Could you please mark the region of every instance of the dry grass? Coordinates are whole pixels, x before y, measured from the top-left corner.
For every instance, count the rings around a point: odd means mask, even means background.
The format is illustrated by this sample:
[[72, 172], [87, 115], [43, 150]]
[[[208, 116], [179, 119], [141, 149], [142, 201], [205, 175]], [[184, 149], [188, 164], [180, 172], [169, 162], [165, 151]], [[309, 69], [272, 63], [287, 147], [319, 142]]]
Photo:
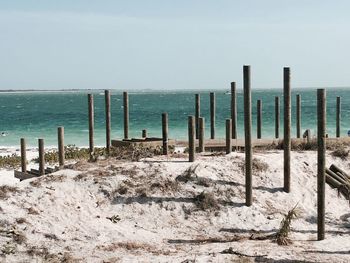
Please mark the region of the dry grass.
[[1, 187], [0, 185], [0, 200], [5, 200], [9, 197], [11, 193], [17, 193], [21, 191], [16, 187], [6, 185], [2, 185]]
[[21, 157], [16, 154], [11, 154], [13, 155], [1, 156], [0, 157], [0, 168], [10, 169], [14, 169], [19, 167], [21, 164]]
[[43, 185], [41, 184], [46, 184], [56, 182], [62, 182], [68, 177], [64, 175], [58, 175], [48, 174], [50, 175], [45, 175], [41, 176], [30, 182], [30, 185], [34, 187], [40, 187]]
[[131, 252], [138, 253], [135, 251], [139, 251], [141, 250], [150, 253], [158, 255], [162, 254], [167, 255], [171, 252], [160, 250], [159, 250], [154, 246], [150, 245], [146, 243], [135, 242], [129, 241], [125, 241], [127, 242], [118, 242], [107, 245], [100, 245], [96, 247], [97, 249], [110, 252], [119, 251], [117, 250], [123, 249]]
[[343, 146], [340, 147], [332, 152], [332, 156], [340, 158], [343, 160], [346, 160], [348, 158], [349, 154], [349, 150], [348, 150]]
[[40, 262], [61, 263], [74, 263], [83, 262], [79, 259], [75, 258], [70, 254], [67, 252], [56, 254], [58, 255], [50, 253], [48, 248], [46, 247], [40, 247], [32, 246], [27, 249], [26, 253], [30, 256], [32, 257], [36, 257], [42, 259], [41, 261], [36, 260], [35, 262]]
[[198, 165], [188, 167], [183, 173], [176, 177], [176, 180], [182, 182], [186, 183], [191, 180], [192, 180], [192, 178], [195, 174], [195, 172], [199, 164], [196, 164]]
[[196, 206], [200, 209], [203, 210], [218, 210], [219, 208], [219, 204], [217, 200], [212, 193], [204, 192], [202, 192], [194, 198]]
[[[267, 163], [257, 158], [253, 158], [252, 163], [252, 172], [253, 174], [258, 175], [262, 173], [267, 171], [269, 167]], [[242, 169], [243, 174], [245, 171], [245, 162], [242, 162], [237, 165]]]
[[289, 234], [291, 229], [291, 225], [292, 219], [294, 219], [298, 217], [297, 206], [299, 204], [297, 204], [289, 211], [288, 212], [282, 220], [280, 226], [280, 228], [276, 235], [276, 240], [278, 245], [283, 245], [285, 246], [291, 244], [292, 242], [289, 238]]

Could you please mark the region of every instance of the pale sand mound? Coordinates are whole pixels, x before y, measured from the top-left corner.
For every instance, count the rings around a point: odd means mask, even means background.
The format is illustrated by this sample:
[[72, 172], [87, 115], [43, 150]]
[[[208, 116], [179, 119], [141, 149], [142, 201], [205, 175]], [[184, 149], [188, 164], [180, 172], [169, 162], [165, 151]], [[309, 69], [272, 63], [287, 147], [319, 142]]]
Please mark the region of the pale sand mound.
[[[337, 190], [326, 187], [326, 241], [316, 241], [316, 170], [316, 152], [292, 153], [292, 192], [288, 194], [282, 191], [283, 179], [283, 152], [254, 153], [256, 159], [254, 172], [253, 207], [244, 206], [245, 197], [244, 174], [242, 170], [244, 162], [244, 153], [235, 153], [225, 156], [200, 156], [195, 163], [188, 163], [185, 159], [157, 157], [141, 162], [122, 162], [108, 160], [92, 163], [80, 162], [73, 167], [77, 170], [64, 170], [51, 175], [18, 183], [11, 187], [2, 186], [0, 194], [0, 261], [9, 262], [140, 262], [245, 262], [295, 262], [300, 259], [309, 262], [350, 262], [350, 218], [349, 203], [342, 197], [337, 197]], [[271, 239], [259, 240], [276, 232], [284, 215], [297, 204], [301, 214], [299, 218], [292, 221], [291, 246], [279, 246]], [[335, 163], [346, 170], [350, 170], [348, 163], [327, 155], [327, 164]], [[229, 252], [246, 255], [246, 257], [221, 252], [230, 248]]]

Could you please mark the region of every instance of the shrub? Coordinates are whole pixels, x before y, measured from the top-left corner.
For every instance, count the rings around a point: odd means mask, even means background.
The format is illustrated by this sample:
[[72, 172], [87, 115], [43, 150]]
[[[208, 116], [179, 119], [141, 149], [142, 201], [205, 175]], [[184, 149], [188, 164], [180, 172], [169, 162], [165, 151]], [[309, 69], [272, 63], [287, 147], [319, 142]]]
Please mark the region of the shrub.
[[0, 157], [0, 168], [13, 169], [18, 168], [21, 164], [21, 157], [15, 154], [11, 154], [13, 155], [1, 156]]
[[202, 192], [194, 198], [195, 202], [195, 203], [199, 209], [204, 210], [215, 210], [219, 208], [219, 206], [218, 201], [217, 201], [212, 193], [208, 193]]

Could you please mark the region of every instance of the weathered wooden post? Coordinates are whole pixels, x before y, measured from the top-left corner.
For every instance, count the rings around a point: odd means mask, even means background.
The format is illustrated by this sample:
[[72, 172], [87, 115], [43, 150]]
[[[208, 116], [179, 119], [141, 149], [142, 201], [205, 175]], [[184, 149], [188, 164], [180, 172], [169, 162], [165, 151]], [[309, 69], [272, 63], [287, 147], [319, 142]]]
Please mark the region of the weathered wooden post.
[[318, 231], [318, 240], [323, 240], [325, 237], [325, 163], [326, 141], [325, 137], [326, 129], [326, 93], [324, 89], [317, 89], [317, 131], [318, 151], [317, 160], [318, 158], [317, 179], [317, 199], [318, 223], [317, 227]]
[[280, 103], [279, 98], [277, 95], [275, 98], [275, 138], [278, 139], [279, 137], [280, 118]]
[[291, 126], [291, 96], [290, 73], [290, 68], [285, 66], [284, 71], [284, 77], [283, 75], [284, 83], [284, 137], [283, 141], [284, 155], [284, 191], [288, 193], [290, 192], [290, 171], [291, 149], [291, 136], [290, 132]]
[[262, 102], [261, 100], [257, 100], [257, 138], [260, 139], [261, 139], [262, 123]]
[[236, 84], [235, 82], [231, 82], [231, 110], [232, 128], [232, 139], [237, 139], [237, 107], [236, 90]]
[[59, 166], [62, 167], [64, 166], [65, 159], [64, 142], [64, 127], [58, 127], [58, 152], [59, 162]]
[[108, 155], [110, 151], [110, 146], [111, 140], [110, 136], [111, 128], [110, 119], [111, 121], [110, 104], [110, 92], [109, 90], [105, 90], [105, 108], [106, 126], [106, 151]]
[[228, 154], [232, 152], [232, 145], [231, 141], [232, 137], [232, 120], [230, 119], [226, 119], [226, 154]]
[[128, 139], [129, 129], [129, 103], [128, 92], [123, 92], [123, 103], [124, 121], [124, 139]]
[[341, 114], [341, 97], [338, 96], [336, 99], [336, 137], [339, 138], [340, 136], [340, 130]]
[[206, 151], [205, 150], [205, 145], [204, 141], [205, 135], [204, 137], [205, 133], [205, 119], [204, 117], [200, 117], [199, 120], [199, 150], [197, 151], [202, 152]]
[[296, 132], [297, 138], [301, 138], [301, 96], [302, 95], [298, 94], [296, 96]]
[[88, 94], [88, 109], [89, 127], [89, 149], [90, 159], [92, 158], [94, 151], [94, 103], [93, 96], [92, 94]]
[[246, 206], [252, 206], [252, 153], [251, 130], [251, 95], [250, 70], [250, 66], [246, 65], [243, 68], [243, 77], [244, 99], [244, 119], [245, 141], [245, 163], [246, 197]]
[[216, 112], [215, 114], [216, 109], [215, 100], [215, 93], [211, 92], [210, 95], [210, 119], [211, 135], [211, 139], [215, 139], [215, 118]]
[[24, 138], [22, 138], [20, 139], [21, 151], [21, 171], [24, 173], [26, 173], [27, 168], [26, 151], [26, 142]]
[[39, 159], [39, 175], [44, 175], [45, 173], [45, 161], [44, 144], [44, 140], [42, 139], [38, 139], [38, 143]]
[[163, 149], [163, 155], [167, 155], [168, 153], [168, 114], [166, 113], [162, 113], [162, 131]]
[[144, 129], [142, 131], [142, 138], [147, 138], [147, 131], [148, 130]]
[[199, 126], [200, 110], [200, 94], [195, 94], [195, 117], [196, 133], [196, 139], [199, 139]]
[[311, 131], [312, 130], [308, 129], [306, 131], [306, 136], [305, 136], [307, 140], [307, 143], [310, 144], [311, 142]]
[[189, 116], [188, 119], [188, 137], [189, 143], [188, 141], [189, 153], [189, 162], [194, 162], [195, 158], [195, 120], [194, 116]]

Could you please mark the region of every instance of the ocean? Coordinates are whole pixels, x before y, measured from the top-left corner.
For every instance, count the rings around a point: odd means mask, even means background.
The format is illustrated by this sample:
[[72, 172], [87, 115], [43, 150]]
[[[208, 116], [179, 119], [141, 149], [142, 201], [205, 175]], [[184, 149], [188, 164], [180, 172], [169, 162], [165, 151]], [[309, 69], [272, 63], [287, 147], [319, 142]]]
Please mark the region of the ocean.
[[[104, 98], [103, 91], [63, 91], [61, 92], [0, 92], [0, 132], [6, 136], [0, 136], [0, 147], [19, 147], [19, 141], [21, 137], [26, 138], [28, 146], [37, 146], [37, 138], [45, 138], [45, 146], [57, 146], [57, 126], [65, 126], [65, 144], [73, 144], [77, 146], [88, 146], [88, 114], [87, 93], [94, 93], [95, 115], [95, 145], [105, 145], [105, 131]], [[209, 91], [166, 91], [162, 92], [129, 92], [129, 104], [130, 120], [129, 133], [130, 137], [141, 137], [141, 129], [147, 129], [149, 138], [161, 136], [161, 112], [167, 112], [169, 116], [169, 137], [176, 139], [187, 139], [187, 116], [194, 115], [195, 93], [199, 93], [201, 98], [201, 116], [205, 117], [206, 137], [210, 137]], [[280, 133], [283, 137], [283, 98], [282, 89], [252, 90], [252, 130], [253, 138], [256, 137], [256, 103], [257, 99], [262, 99], [262, 138], [274, 138], [274, 96], [280, 96]], [[340, 96], [342, 100], [341, 135], [346, 137], [350, 126], [350, 89], [342, 88], [327, 88], [327, 133], [331, 136], [335, 136], [336, 114], [336, 97]], [[295, 137], [296, 94], [301, 94], [302, 112], [302, 132], [307, 129], [311, 129], [312, 134], [316, 134], [316, 89], [292, 89], [292, 137]], [[216, 138], [225, 138], [225, 119], [230, 118], [230, 94], [227, 94], [227, 90], [215, 90], [216, 98]], [[122, 91], [111, 91], [111, 124], [112, 128], [111, 135], [112, 139], [123, 137], [123, 108]], [[244, 133], [243, 106], [243, 94], [241, 89], [237, 91], [238, 137], [242, 138]]]

